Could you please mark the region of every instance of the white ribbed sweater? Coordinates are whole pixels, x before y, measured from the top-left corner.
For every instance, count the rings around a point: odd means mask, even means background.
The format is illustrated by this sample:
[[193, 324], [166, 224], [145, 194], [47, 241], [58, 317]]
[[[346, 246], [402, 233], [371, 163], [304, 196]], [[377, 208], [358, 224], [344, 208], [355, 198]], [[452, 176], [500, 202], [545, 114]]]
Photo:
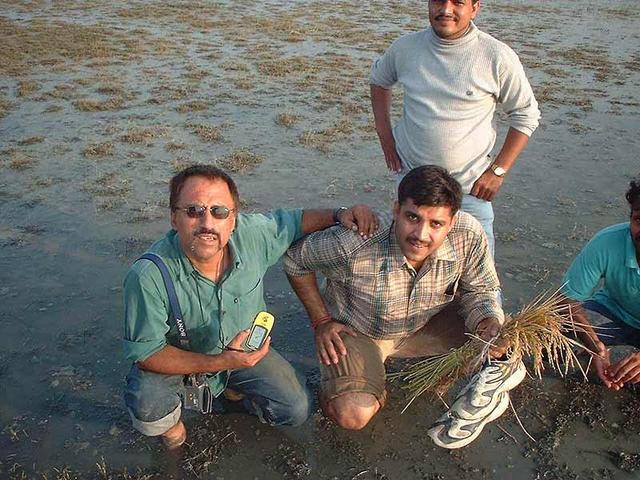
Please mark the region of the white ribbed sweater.
[[491, 161], [488, 156], [494, 147], [496, 136], [494, 116], [496, 105], [500, 104], [507, 117], [510, 126], [530, 136], [538, 125], [540, 113], [530, 85], [518, 57], [511, 48], [471, 24], [469, 32], [459, 39], [451, 41], [441, 39], [430, 28], [398, 38], [374, 64], [369, 83], [388, 88], [400, 82], [404, 90], [403, 116], [393, 129], [396, 147], [405, 171], [424, 164], [435, 164], [446, 168], [461, 184], [464, 192], [468, 193], [476, 179], [485, 171]]

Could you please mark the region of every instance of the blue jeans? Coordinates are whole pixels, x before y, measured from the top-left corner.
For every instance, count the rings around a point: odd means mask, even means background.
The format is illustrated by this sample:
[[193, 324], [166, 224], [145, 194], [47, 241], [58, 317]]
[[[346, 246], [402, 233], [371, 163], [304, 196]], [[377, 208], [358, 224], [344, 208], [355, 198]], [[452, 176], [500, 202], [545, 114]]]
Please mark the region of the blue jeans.
[[632, 327], [617, 317], [601, 304], [592, 300], [588, 300], [582, 304], [590, 323], [595, 329], [596, 334], [602, 343], [608, 346], [625, 345], [629, 345], [640, 349], [640, 330]]
[[491, 254], [495, 257], [495, 239], [493, 229], [494, 213], [492, 203], [478, 198], [469, 194], [463, 194], [461, 209], [462, 210], [470, 214], [479, 221], [486, 235]]
[[[300, 425], [309, 417], [312, 406], [312, 397], [306, 385], [306, 378], [294, 369], [292, 365], [273, 349], [254, 367], [231, 371], [227, 387], [244, 394], [243, 405], [248, 412], [258, 417], [261, 421], [270, 425]], [[179, 421], [181, 413], [181, 399], [184, 394], [183, 375], [167, 375], [141, 370], [134, 364], [127, 376], [124, 399], [132, 420], [133, 426], [144, 435], [155, 436], [163, 434]], [[219, 397], [216, 401], [219, 411], [222, 403]]]

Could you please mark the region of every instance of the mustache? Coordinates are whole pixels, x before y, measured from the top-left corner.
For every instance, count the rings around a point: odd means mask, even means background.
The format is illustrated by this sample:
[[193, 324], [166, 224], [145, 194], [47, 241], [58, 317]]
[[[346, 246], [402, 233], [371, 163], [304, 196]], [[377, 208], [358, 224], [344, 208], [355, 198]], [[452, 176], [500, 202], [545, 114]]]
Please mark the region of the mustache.
[[445, 19], [451, 19], [455, 21], [459, 20], [458, 19], [457, 16], [453, 15], [446, 14], [442, 14], [437, 16], [436, 15], [436, 20]]
[[426, 242], [421, 240], [415, 237], [409, 237], [407, 240], [412, 243], [418, 244], [421, 246], [430, 246], [431, 244], [432, 243], [428, 241]]
[[217, 237], [220, 235], [214, 230], [213, 230], [205, 228], [199, 228], [193, 232], [194, 237], [195, 236], [200, 235], [212, 235]]

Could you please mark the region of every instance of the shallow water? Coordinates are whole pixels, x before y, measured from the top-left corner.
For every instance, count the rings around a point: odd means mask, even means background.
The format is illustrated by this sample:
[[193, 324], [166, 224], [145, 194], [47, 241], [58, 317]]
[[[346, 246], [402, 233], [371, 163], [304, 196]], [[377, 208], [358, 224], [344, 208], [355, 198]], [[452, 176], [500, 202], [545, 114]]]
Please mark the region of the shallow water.
[[[0, 2], [0, 141], [0, 375], [0, 478], [56, 477], [65, 466], [85, 477], [93, 477], [102, 458], [109, 473], [142, 470], [149, 474], [185, 476], [185, 459], [168, 459], [155, 443], [132, 433], [119, 396], [127, 366], [121, 360], [121, 280], [130, 262], [167, 229], [167, 180], [178, 167], [193, 162], [220, 161], [240, 147], [263, 157], [259, 167], [235, 175], [247, 209], [261, 211], [279, 206], [330, 207], [358, 202], [390, 206], [395, 180], [386, 171], [369, 115], [367, 75], [372, 60], [400, 33], [420, 28], [426, 21], [425, 2], [339, 2], [271, 2], [168, 4], [80, 2]], [[623, 194], [632, 175], [639, 173], [640, 9], [636, 2], [484, 2], [477, 24], [518, 51], [541, 104], [543, 121], [496, 200], [497, 264], [503, 283], [507, 310], [516, 311], [540, 291], [556, 287], [571, 258], [599, 228], [628, 218]], [[640, 430], [620, 408], [636, 398], [627, 392], [612, 394], [593, 384], [578, 393], [593, 401], [593, 412], [570, 403], [574, 390], [553, 380], [543, 387], [532, 382], [530, 397], [515, 398], [514, 405], [538, 439], [559, 431], [558, 448], [545, 449], [525, 438], [512, 414], [498, 422], [517, 442], [492, 425], [474, 445], [452, 454], [435, 449], [423, 433], [444, 407], [425, 398], [400, 417], [403, 394], [393, 391], [390, 406], [365, 432], [338, 432], [318, 415], [301, 429], [270, 429], [241, 414], [209, 419], [187, 417], [194, 440], [193, 451], [220, 444], [220, 452], [202, 477], [259, 478], [470, 478], [563, 478], [631, 478], [632, 474], [618, 468], [607, 452], [638, 452], [633, 440]], [[302, 310], [278, 267], [268, 274], [268, 304], [279, 320], [273, 338], [276, 347], [316, 380], [311, 336]], [[193, 124], [220, 127], [222, 142], [204, 142], [194, 132]], [[569, 408], [579, 412], [564, 427], [554, 426], [553, 419]], [[289, 129], [276, 123], [276, 115], [286, 111], [299, 117]], [[110, 144], [111, 154], [99, 156], [82, 153], [94, 144]], [[50, 30], [37, 22], [63, 22], [79, 27]], [[84, 101], [103, 109], [113, 99], [112, 110], [87, 111]], [[31, 29], [23, 36], [7, 26]], [[190, 463], [202, 467], [202, 457]]]

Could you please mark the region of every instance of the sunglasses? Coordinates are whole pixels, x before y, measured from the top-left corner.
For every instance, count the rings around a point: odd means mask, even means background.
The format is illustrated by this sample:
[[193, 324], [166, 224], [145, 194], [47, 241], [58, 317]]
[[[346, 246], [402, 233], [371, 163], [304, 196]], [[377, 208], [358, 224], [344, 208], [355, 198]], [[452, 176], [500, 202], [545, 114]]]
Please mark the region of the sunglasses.
[[178, 210], [186, 213], [188, 217], [193, 218], [202, 218], [207, 210], [209, 210], [212, 216], [216, 219], [222, 220], [228, 218], [230, 213], [235, 211], [235, 209], [230, 209], [224, 206], [212, 206], [210, 207], [202, 205], [190, 205], [181, 208], [179, 207], [175, 207], [174, 210]]

